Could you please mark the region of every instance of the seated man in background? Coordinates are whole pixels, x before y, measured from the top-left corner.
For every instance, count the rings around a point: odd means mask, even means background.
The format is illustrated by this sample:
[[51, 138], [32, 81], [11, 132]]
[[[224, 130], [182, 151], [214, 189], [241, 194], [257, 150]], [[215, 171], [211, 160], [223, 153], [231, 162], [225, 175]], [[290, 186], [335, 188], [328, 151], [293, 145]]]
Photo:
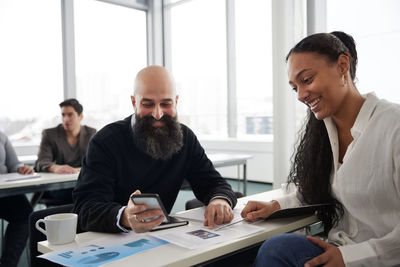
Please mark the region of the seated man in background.
[[176, 106], [178, 99], [173, 79], [165, 68], [158, 66], [149, 66], [138, 73], [135, 80], [134, 93], [131, 99], [135, 114], [106, 126], [91, 139], [73, 195], [75, 211], [78, 215], [79, 227], [84, 231], [115, 232], [127, 231], [131, 229], [137, 232], [145, 232], [160, 224], [163, 220], [163, 215], [148, 222], [144, 221], [162, 214], [161, 210], [144, 211], [144, 205], [135, 205], [130, 199], [131, 194], [150, 193], [158, 193], [168, 213], [171, 211], [184, 179], [188, 180], [197, 198], [207, 205], [205, 215], [205, 225], [213, 228], [215, 223], [220, 224], [230, 222], [233, 218], [232, 208], [236, 205], [236, 197], [230, 186], [215, 169], [193, 132], [186, 126], [178, 122]]
[[[29, 216], [32, 211], [32, 208], [25, 195], [13, 195], [15, 196], [0, 197], [0, 218], [6, 220], [8, 223], [7, 229], [3, 238], [2, 252], [0, 260], [0, 267], [12, 267], [17, 266], [20, 257], [25, 247], [28, 237], [29, 232], [28, 229], [28, 220]], [[5, 134], [0, 131], [0, 174], [17, 172], [23, 174], [29, 174], [33, 173], [33, 169], [29, 166], [25, 165], [19, 161], [13, 148], [9, 140]]]
[[[75, 99], [67, 99], [59, 104], [62, 116], [62, 123], [55, 128], [45, 129], [42, 133], [42, 138], [36, 164], [37, 171], [42, 172], [50, 172], [60, 174], [65, 174], [76, 173], [80, 171], [82, 159], [86, 152], [89, 140], [95, 133], [96, 129], [80, 124], [83, 117], [83, 106]], [[63, 189], [61, 190], [49, 191], [45, 193], [44, 197], [60, 200], [60, 204], [72, 203], [72, 189]]]

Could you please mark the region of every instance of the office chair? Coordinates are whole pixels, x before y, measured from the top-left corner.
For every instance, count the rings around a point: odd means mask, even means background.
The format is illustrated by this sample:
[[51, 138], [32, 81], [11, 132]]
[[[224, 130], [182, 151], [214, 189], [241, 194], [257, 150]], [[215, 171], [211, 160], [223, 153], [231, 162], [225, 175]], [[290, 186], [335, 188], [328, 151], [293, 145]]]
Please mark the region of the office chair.
[[68, 213], [72, 212], [73, 204], [69, 204], [67, 205], [59, 206], [45, 209], [32, 212], [29, 218], [29, 239], [30, 261], [30, 267], [47, 267], [62, 266], [44, 259], [38, 258], [36, 257], [41, 254], [37, 249], [37, 243], [41, 241], [46, 240], [46, 236], [42, 233], [36, 229], [35, 225], [37, 220], [41, 219], [49, 215], [60, 213]]
[[[42, 192], [37, 192], [33, 194], [30, 201], [33, 208], [38, 204], [41, 204], [46, 206], [47, 208], [57, 206], [61, 206], [69, 204], [72, 204], [72, 197], [71, 195], [71, 199], [63, 199], [61, 198], [59, 199], [49, 195], [49, 191], [40, 191]], [[38, 169], [37, 166], [37, 162], [36, 161], [34, 165], [34, 169], [37, 173]], [[70, 190], [72, 189], [67, 189]]]
[[[204, 206], [204, 203], [203, 203], [199, 200], [195, 198], [191, 200], [190, 200], [185, 203], [185, 210], [187, 210]], [[239, 192], [234, 192], [237, 198], [239, 198], [244, 197], [243, 193]]]
[[48, 196], [47, 191], [44, 191], [40, 192], [34, 193], [31, 199], [31, 204], [33, 208], [38, 204], [40, 204], [44, 205], [48, 208], [50, 207], [61, 206], [69, 204], [72, 204], [72, 200], [59, 199]]

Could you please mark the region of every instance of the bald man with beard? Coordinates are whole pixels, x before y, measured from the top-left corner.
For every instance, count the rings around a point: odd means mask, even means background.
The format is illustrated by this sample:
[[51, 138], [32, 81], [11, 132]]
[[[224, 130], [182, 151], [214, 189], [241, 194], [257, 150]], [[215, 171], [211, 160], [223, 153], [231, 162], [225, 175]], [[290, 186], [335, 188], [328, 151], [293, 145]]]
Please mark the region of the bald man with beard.
[[91, 139], [73, 195], [75, 212], [79, 215], [79, 228], [84, 231], [115, 232], [126, 232], [130, 230], [137, 232], [147, 232], [163, 222], [162, 210], [154, 210], [144, 211], [143, 205], [135, 205], [130, 199], [131, 194], [150, 193], [158, 193], [168, 213], [171, 211], [184, 179], [189, 182], [196, 197], [206, 205], [204, 225], [213, 228], [215, 224], [229, 223], [233, 218], [232, 208], [236, 205], [236, 197], [230, 186], [215, 169], [202, 148], [193, 132], [186, 126], [178, 122], [177, 115], [177, 109], [178, 97], [173, 79], [167, 70], [160, 66], [149, 66], [140, 71], [136, 76], [133, 95], [131, 98], [134, 114], [122, 120], [107, 125]]

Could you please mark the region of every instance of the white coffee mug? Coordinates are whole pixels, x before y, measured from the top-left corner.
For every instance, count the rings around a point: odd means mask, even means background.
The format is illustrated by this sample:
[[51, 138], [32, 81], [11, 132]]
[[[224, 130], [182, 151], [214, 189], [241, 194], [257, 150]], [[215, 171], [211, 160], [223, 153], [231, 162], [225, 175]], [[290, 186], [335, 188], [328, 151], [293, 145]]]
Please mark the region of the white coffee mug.
[[[75, 240], [77, 225], [77, 220], [78, 216], [74, 213], [58, 213], [60, 214], [55, 214], [47, 216], [43, 219], [39, 219], [34, 226], [41, 232], [46, 235], [49, 243], [56, 245], [60, 244], [64, 244], [72, 242]], [[45, 224], [45, 230], [38, 224], [43, 223]]]

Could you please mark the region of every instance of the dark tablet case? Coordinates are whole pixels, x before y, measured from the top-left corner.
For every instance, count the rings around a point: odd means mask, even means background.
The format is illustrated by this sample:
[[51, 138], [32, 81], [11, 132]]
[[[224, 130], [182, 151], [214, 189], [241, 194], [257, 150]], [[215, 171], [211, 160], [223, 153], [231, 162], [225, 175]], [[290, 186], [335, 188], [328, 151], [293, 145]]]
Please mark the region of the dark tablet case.
[[318, 204], [302, 206], [293, 208], [281, 209], [274, 212], [268, 217], [265, 219], [285, 218], [298, 216], [307, 215], [313, 215], [320, 207], [329, 206], [332, 204], [328, 204], [324, 203], [322, 204]]

